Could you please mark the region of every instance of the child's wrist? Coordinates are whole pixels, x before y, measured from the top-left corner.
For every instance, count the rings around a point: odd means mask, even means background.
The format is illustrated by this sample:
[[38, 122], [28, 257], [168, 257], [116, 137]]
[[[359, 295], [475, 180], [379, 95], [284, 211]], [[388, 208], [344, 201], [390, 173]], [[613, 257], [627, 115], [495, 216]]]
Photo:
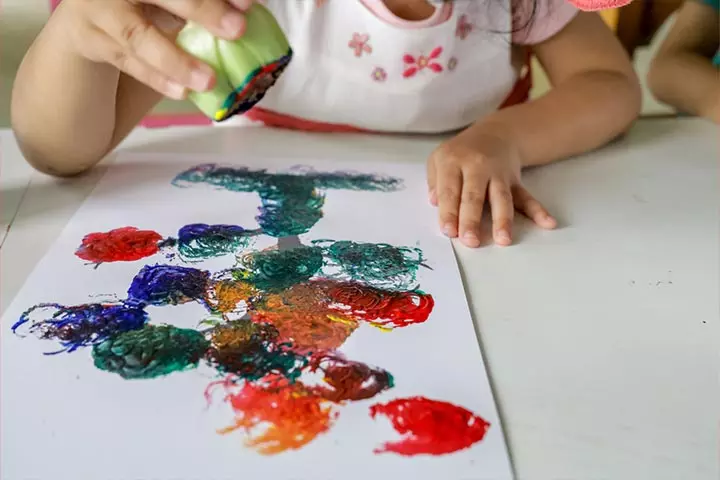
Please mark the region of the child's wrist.
[[480, 139], [483, 137], [489, 137], [504, 144], [512, 151], [512, 155], [519, 160], [522, 167], [528, 166], [525, 156], [521, 147], [521, 140], [519, 134], [511, 123], [495, 114], [478, 121], [470, 127], [472, 134]]

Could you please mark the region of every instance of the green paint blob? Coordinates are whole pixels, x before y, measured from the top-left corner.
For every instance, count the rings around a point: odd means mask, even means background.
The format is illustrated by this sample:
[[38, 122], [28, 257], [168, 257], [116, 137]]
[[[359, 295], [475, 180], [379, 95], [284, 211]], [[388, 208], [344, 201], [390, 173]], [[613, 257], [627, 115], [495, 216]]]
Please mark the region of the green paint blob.
[[317, 191], [312, 180], [304, 177], [293, 175], [277, 175], [264, 187], [258, 190], [262, 204], [259, 208], [260, 214], [255, 218], [265, 234], [275, 237], [283, 237], [299, 235], [308, 232], [323, 216], [322, 209], [324, 202], [324, 196]]
[[92, 352], [95, 366], [100, 369], [115, 373], [126, 379], [149, 379], [196, 367], [200, 359], [208, 348], [210, 344], [201, 333], [195, 330], [178, 328], [171, 326], [160, 326], [146, 325], [144, 328], [119, 334], [94, 347]]
[[234, 277], [250, 282], [259, 290], [275, 293], [308, 280], [318, 272], [323, 266], [323, 254], [321, 248], [305, 246], [300, 246], [287, 250], [277, 250], [254, 252], [242, 258], [241, 262], [243, 268], [234, 270]]
[[417, 285], [417, 272], [423, 261], [422, 251], [417, 248], [392, 246], [388, 244], [360, 243], [349, 241], [330, 241], [320, 240], [312, 244], [323, 247], [327, 260], [327, 267], [324, 272], [328, 277], [360, 282], [376, 288], [395, 290], [413, 290]]

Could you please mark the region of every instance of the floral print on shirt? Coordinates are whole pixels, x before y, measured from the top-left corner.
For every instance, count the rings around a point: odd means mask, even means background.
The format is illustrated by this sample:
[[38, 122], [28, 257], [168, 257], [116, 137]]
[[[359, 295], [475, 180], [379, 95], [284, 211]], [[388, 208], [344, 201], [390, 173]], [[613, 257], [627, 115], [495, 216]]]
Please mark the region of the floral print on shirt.
[[443, 48], [438, 46], [431, 51], [427, 56], [423, 55], [415, 56], [406, 53], [403, 57], [403, 61], [406, 67], [403, 73], [403, 78], [409, 78], [414, 76], [419, 72], [428, 69], [436, 73], [439, 73], [443, 71], [442, 65], [436, 61], [443, 52]]

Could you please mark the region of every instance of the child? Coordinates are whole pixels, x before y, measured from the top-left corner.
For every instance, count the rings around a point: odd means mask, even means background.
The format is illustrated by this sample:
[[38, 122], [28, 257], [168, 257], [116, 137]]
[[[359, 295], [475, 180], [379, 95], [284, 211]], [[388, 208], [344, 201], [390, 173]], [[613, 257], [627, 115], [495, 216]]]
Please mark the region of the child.
[[681, 8], [669, 33], [652, 62], [648, 77], [648, 82], [651, 90], [658, 99], [684, 112], [702, 116], [720, 125], [720, 48], [720, 0], [689, 0]]
[[[441, 231], [471, 247], [480, 246], [480, 223], [486, 198], [492, 215], [494, 241], [502, 246], [511, 244], [514, 209], [522, 212], [542, 228], [554, 228], [557, 222], [521, 184], [521, 168], [559, 160], [597, 148], [625, 131], [639, 113], [640, 90], [629, 60], [618, 41], [596, 14], [580, 12], [562, 0], [493, 0], [434, 1], [418, 0], [264, 0], [287, 34], [295, 54], [292, 64], [250, 116], [270, 124], [329, 131], [365, 130], [380, 132], [433, 133], [463, 130], [439, 146], [428, 161], [429, 201], [438, 206]], [[12, 104], [13, 127], [26, 158], [35, 168], [53, 175], [73, 175], [90, 168], [119, 144], [163, 95], [180, 99], [191, 89], [203, 92], [213, 84], [213, 70], [176, 48], [172, 40], [185, 19], [200, 23], [220, 37], [234, 39], [243, 34], [243, 15], [253, 0], [64, 0], [29, 50], [17, 75]], [[521, 74], [531, 47], [555, 88], [539, 100], [526, 103], [527, 87]]]

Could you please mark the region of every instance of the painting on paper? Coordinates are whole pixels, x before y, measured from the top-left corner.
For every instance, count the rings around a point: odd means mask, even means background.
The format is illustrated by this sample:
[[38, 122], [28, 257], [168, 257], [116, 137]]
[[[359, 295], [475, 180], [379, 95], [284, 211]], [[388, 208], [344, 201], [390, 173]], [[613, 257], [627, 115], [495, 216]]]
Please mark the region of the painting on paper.
[[[511, 478], [509, 464], [496, 412], [449, 243], [416, 218], [426, 212], [409, 201], [418, 172], [405, 166], [385, 167], [382, 174], [326, 168], [327, 164], [288, 168], [281, 160], [274, 168], [219, 162], [196, 164], [149, 157], [162, 165], [156, 179], [142, 178], [142, 171], [111, 169], [34, 274], [3, 321], [3, 375], [3, 431], [3, 458], [16, 473], [23, 470], [20, 459], [64, 458], [63, 449], [71, 452], [78, 469], [61, 468], [53, 478], [126, 478], [152, 472], [151, 478], [218, 478], [251, 473], [250, 478], [366, 478], [371, 471], [435, 478], [433, 471]], [[33, 433], [47, 439], [35, 443], [34, 452], [22, 452], [16, 437]], [[45, 420], [24, 430], [17, 416], [39, 416]], [[114, 468], [103, 477], [98, 468]], [[28, 406], [22, 400], [38, 395]]]

